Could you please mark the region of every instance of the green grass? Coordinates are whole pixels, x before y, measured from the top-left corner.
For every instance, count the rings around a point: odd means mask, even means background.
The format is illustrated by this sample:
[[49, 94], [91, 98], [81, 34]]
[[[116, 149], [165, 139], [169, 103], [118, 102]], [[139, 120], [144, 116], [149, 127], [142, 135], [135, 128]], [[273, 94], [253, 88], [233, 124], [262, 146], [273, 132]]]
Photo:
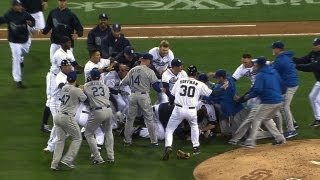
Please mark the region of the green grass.
[[[293, 0], [249, 0], [245, 2], [257, 2], [244, 5], [238, 2], [244, 2], [244, 0], [211, 0], [225, 5], [226, 6], [217, 5], [219, 6], [204, 2], [201, 4], [203, 8], [212, 8], [210, 9], [200, 9], [195, 6], [182, 10], [180, 9], [187, 6], [187, 4], [181, 3], [172, 7], [172, 10], [153, 10], [162, 8], [176, 0], [147, 0], [161, 3], [159, 7], [155, 8], [149, 8], [135, 7], [138, 0], [131, 0], [111, 1], [114, 2], [112, 7], [119, 6], [119, 2], [124, 6], [120, 8], [111, 8], [110, 1], [96, 0], [69, 0], [70, 5], [69, 6], [79, 17], [82, 23], [88, 25], [88, 24], [93, 25], [97, 23], [98, 14], [105, 12], [109, 14], [111, 22], [117, 22], [123, 24], [143, 24], [182, 23], [218, 22], [242, 22], [265, 21], [296, 21], [319, 20], [317, 15], [319, 7], [319, 2], [310, 0], [301, 0], [300, 5], [293, 5]], [[10, 7], [9, 0], [0, 2], [0, 15], [2, 14]], [[49, 1], [49, 8], [51, 9], [57, 7], [57, 1]], [[277, 6], [276, 2], [280, 2]], [[196, 0], [189, 0], [194, 2]], [[104, 5], [100, 3], [105, 3]]]
[[[203, 142], [201, 147], [202, 153], [198, 156], [183, 161], [172, 158], [167, 163], [159, 160], [163, 152], [163, 141], [159, 149], [145, 148], [149, 143], [149, 139], [135, 139], [133, 148], [123, 148], [121, 137], [115, 136], [115, 150], [116, 164], [112, 166], [103, 165], [94, 167], [90, 165], [88, 144], [84, 141], [77, 159], [77, 170], [65, 172], [51, 172], [49, 168], [52, 156], [41, 152], [45, 146], [48, 136], [39, 132], [40, 121], [45, 100], [45, 77], [49, 67], [49, 42], [33, 42], [31, 53], [25, 58], [24, 81], [28, 88], [23, 90], [14, 88], [11, 75], [11, 55], [7, 42], [0, 42], [1, 61], [0, 72], [0, 112], [1, 116], [0, 127], [0, 180], [27, 179], [33, 180], [42, 179], [75, 179], [79, 180], [96, 179], [152, 179], [193, 179], [192, 172], [196, 165], [210, 157], [234, 148], [226, 143], [227, 139], [220, 138], [207, 142]], [[205, 71], [213, 71], [223, 68], [232, 73], [239, 64], [242, 53], [249, 52], [256, 56], [263, 55], [272, 58], [269, 46], [271, 42], [278, 39], [272, 38], [264, 38], [216, 39], [207, 39], [170, 40], [175, 55], [183, 60], [186, 67], [192, 63], [197, 65], [198, 69]], [[315, 80], [311, 73], [300, 73], [301, 85], [293, 101], [293, 113], [300, 125], [298, 139], [307, 138], [320, 138], [320, 131], [307, 126], [313, 119], [307, 96]], [[310, 50], [312, 37], [281, 38], [287, 44], [289, 49], [294, 49], [299, 57]], [[78, 41], [75, 48], [75, 57], [82, 65], [87, 61], [84, 41]], [[158, 40], [134, 40], [133, 43], [137, 50], [145, 51], [158, 44]], [[182, 148], [187, 151], [191, 152], [191, 143], [174, 140], [174, 149]], [[248, 81], [242, 80], [237, 83], [241, 95], [249, 86]]]

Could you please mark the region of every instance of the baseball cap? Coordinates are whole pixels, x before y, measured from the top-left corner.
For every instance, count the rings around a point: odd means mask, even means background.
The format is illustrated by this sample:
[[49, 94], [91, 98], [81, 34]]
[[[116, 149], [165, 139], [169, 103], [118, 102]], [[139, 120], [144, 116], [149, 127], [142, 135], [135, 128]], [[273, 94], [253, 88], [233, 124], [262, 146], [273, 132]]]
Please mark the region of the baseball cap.
[[108, 15], [105, 13], [103, 13], [99, 15], [99, 19], [108, 19]]
[[172, 60], [171, 63], [171, 67], [178, 67], [182, 65], [183, 64], [181, 60], [176, 58]]
[[72, 72], [67, 73], [67, 80], [68, 82], [73, 81], [75, 81], [77, 78], [77, 73], [74, 71], [70, 71]]
[[90, 72], [90, 76], [92, 80], [96, 80], [100, 79], [100, 74], [101, 74], [99, 70], [96, 68], [92, 69]]
[[153, 60], [153, 56], [151, 54], [147, 53], [146, 53], [140, 58], [145, 59], [147, 59], [151, 61]]
[[279, 48], [280, 49], [284, 49], [284, 43], [283, 43], [280, 41], [276, 41], [274, 42], [273, 42], [271, 47], [273, 48], [271, 49]]
[[124, 49], [124, 53], [128, 55], [129, 56], [133, 56], [134, 52], [134, 50], [132, 46], [126, 46]]
[[215, 78], [222, 77], [226, 77], [227, 74], [225, 70], [221, 69], [217, 70], [215, 73], [215, 77], [214, 75]]
[[261, 65], [265, 65], [267, 61], [268, 60], [264, 57], [262, 56], [260, 57], [259, 57], [255, 59], [254, 59], [251, 61], [255, 64]]
[[187, 70], [189, 76], [190, 75], [194, 75], [198, 72], [196, 66], [192, 65], [190, 65]]
[[208, 76], [206, 75], [208, 74], [202, 73], [198, 76], [198, 80], [203, 82], [207, 82], [208, 80]]
[[19, 5], [21, 5], [22, 4], [20, 0], [12, 0], [12, 6]]
[[69, 61], [65, 59], [66, 60], [62, 60], [60, 64], [60, 66], [67, 66], [71, 65], [70, 61]]
[[313, 45], [315, 46], [320, 45], [320, 38], [315, 38], [313, 41]]
[[113, 24], [112, 26], [112, 30], [115, 32], [120, 32], [121, 30], [121, 25], [119, 24]]
[[66, 36], [62, 36], [64, 37], [61, 37], [60, 42], [62, 44], [66, 43], [67, 42], [72, 40], [68, 37]]

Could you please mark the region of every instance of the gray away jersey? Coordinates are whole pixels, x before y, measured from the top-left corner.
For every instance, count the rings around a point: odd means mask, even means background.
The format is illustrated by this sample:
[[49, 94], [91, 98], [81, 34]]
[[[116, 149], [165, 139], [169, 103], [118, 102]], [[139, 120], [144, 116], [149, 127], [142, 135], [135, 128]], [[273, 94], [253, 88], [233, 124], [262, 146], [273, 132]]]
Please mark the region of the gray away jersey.
[[62, 112], [68, 113], [70, 115], [75, 115], [75, 114], [80, 103], [81, 102], [85, 101], [87, 98], [87, 97], [82, 91], [82, 90], [74, 86], [74, 85], [67, 84], [62, 88], [60, 96], [61, 102], [61, 103], [59, 111]]
[[89, 102], [91, 108], [104, 107], [110, 105], [109, 100], [109, 88], [104, 84], [100, 81], [93, 81], [86, 83], [84, 86], [84, 91], [88, 98]]
[[150, 90], [151, 84], [158, 81], [158, 80], [153, 70], [152, 70], [148, 67], [144, 65], [139, 65], [130, 70], [126, 76], [122, 81], [123, 84], [126, 84], [130, 86], [131, 90], [131, 91], [144, 92], [149, 92]]

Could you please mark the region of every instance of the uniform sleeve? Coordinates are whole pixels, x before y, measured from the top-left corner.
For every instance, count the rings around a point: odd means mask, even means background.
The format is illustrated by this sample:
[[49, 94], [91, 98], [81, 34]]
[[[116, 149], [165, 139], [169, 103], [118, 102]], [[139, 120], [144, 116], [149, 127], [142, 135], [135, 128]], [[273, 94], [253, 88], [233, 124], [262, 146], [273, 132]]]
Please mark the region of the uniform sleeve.
[[81, 89], [77, 88], [76, 90], [77, 92], [77, 96], [78, 94], [79, 100], [80, 102], [84, 102], [87, 98], [87, 97], [83, 91]]
[[200, 87], [201, 91], [201, 95], [208, 96], [212, 93], [212, 90], [208, 88], [208, 86], [203, 83], [202, 82]]
[[154, 71], [150, 69], [149, 73], [150, 71], [150, 76], [151, 84], [156, 83], [154, 82], [158, 82], [158, 79]]
[[110, 64], [110, 59], [107, 59], [101, 58], [100, 61], [102, 65], [101, 69], [102, 68], [104, 68], [109, 66]]
[[65, 84], [66, 82], [66, 78], [62, 76], [61, 77], [59, 73], [56, 77], [56, 85]]
[[239, 80], [242, 76], [243, 78], [243, 74], [241, 70], [242, 70], [242, 66], [244, 65], [240, 65], [233, 74], [232, 76], [235, 80]]
[[311, 53], [309, 53], [309, 54], [305, 56], [300, 58], [294, 57], [293, 60], [295, 64], [307, 64], [311, 62], [311, 61], [310, 57], [311, 59]]
[[43, 34], [45, 35], [49, 33], [49, 32], [53, 27], [52, 12], [54, 11], [51, 11], [48, 16], [47, 19], [45, 28], [43, 30]]
[[69, 50], [69, 53], [68, 53], [70, 57], [70, 62], [75, 62], [76, 61], [74, 56], [71, 50]]
[[179, 89], [180, 85], [180, 83], [178, 80], [174, 85], [171, 91], [171, 93], [174, 97], [177, 92], [178, 94], [180, 87]]
[[74, 17], [73, 20], [73, 25], [75, 29], [78, 36], [81, 37], [83, 36], [83, 27], [80, 22], [78, 18], [74, 13], [73, 16]]
[[32, 22], [32, 24], [28, 26], [33, 27], [35, 26], [35, 20], [30, 14], [26, 12], [26, 20], [28, 20]]
[[121, 82], [120, 84], [126, 85], [130, 85], [130, 78], [132, 71], [133, 70], [130, 70], [125, 77]]
[[170, 49], [169, 51], [168, 58], [169, 56], [168, 66], [171, 67], [171, 62], [174, 58], [174, 55], [172, 51]]
[[95, 49], [95, 41], [94, 36], [92, 32], [94, 31], [92, 30], [88, 33], [87, 40], [87, 49], [90, 51], [94, 49]]
[[152, 55], [153, 56], [153, 60], [155, 60], [157, 56], [156, 52], [156, 48], [151, 48], [153, 49], [150, 49], [148, 53]]
[[166, 70], [162, 75], [161, 81], [165, 83], [169, 83], [170, 79], [170, 77], [167, 72], [169, 70]]

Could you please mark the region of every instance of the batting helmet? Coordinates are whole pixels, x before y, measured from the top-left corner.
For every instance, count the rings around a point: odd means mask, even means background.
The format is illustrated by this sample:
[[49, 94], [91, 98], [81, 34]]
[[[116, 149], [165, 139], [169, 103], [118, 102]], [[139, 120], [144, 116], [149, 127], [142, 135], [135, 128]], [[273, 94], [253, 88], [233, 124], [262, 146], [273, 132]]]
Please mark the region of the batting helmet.
[[196, 66], [192, 65], [190, 65], [187, 70], [188, 77], [189, 76], [195, 76], [197, 73], [198, 72]]

